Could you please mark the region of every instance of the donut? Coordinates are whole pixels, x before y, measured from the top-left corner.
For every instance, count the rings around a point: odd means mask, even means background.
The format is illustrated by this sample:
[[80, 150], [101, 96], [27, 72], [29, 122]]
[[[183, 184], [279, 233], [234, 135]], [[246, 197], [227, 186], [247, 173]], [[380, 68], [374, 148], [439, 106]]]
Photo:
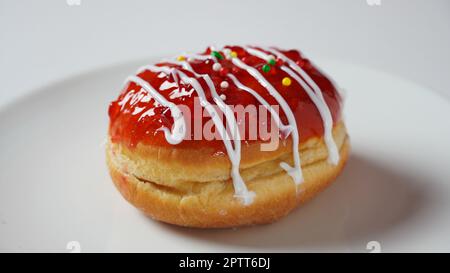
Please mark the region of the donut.
[[106, 147], [106, 161], [112, 179], [116, 187], [126, 200], [151, 218], [175, 225], [200, 228], [225, 228], [270, 223], [279, 219], [326, 188], [342, 171], [349, 155], [349, 139], [342, 115], [342, 98], [336, 84], [298, 50], [284, 50], [273, 47], [241, 46], [227, 46], [220, 48], [209, 47], [199, 54], [184, 54], [139, 68], [136, 73], [127, 78], [118, 98], [110, 103], [108, 111], [109, 119], [108, 139]]

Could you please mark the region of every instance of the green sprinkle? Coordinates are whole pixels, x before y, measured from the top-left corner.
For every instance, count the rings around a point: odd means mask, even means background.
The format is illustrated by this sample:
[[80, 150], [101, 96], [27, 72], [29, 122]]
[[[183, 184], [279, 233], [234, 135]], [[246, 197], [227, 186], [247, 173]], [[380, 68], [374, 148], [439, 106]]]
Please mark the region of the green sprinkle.
[[266, 73], [270, 71], [271, 69], [270, 65], [266, 64], [264, 66], [263, 64], [262, 71]]
[[216, 51], [212, 51], [211, 54], [213, 56], [220, 60], [224, 59], [223, 58], [222, 54], [220, 52]]
[[268, 62], [268, 64], [274, 66], [276, 63], [275, 59], [270, 59]]

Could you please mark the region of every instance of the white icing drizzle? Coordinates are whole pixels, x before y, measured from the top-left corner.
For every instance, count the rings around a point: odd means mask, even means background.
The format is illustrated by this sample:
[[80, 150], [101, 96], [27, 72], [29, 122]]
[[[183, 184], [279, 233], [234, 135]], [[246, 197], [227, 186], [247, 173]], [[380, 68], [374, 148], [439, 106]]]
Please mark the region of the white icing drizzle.
[[[255, 192], [249, 192], [240, 174], [239, 169], [241, 158], [241, 138], [236, 119], [233, 112], [228, 105], [225, 104], [223, 100], [218, 94], [215, 87], [213, 82], [209, 75], [205, 74], [198, 74], [192, 67], [188, 62], [184, 61], [181, 64], [185, 69], [191, 72], [197, 77], [202, 77], [207, 84], [213, 98], [215, 102], [221, 110], [225, 115], [225, 119], [228, 126], [229, 126], [230, 130], [226, 132], [231, 134], [234, 146], [234, 149], [231, 148], [233, 152], [233, 157], [230, 157], [232, 165], [232, 175], [235, 191], [235, 196], [243, 199], [245, 205], [251, 204], [255, 195]], [[225, 130], [221, 121], [220, 122], [219, 127]], [[226, 148], [227, 147], [226, 140], [224, 140]], [[230, 156], [230, 151], [227, 150]], [[217, 61], [215, 58], [212, 60]], [[221, 137], [224, 139], [224, 136]]]
[[[270, 52], [285, 62], [289, 64], [290, 68], [284, 65], [280, 68], [287, 73], [299, 83], [306, 92], [317, 108], [323, 121], [324, 133], [324, 140], [328, 150], [328, 161], [336, 166], [340, 158], [338, 149], [333, 137], [332, 131], [333, 127], [333, 119], [329, 108], [324, 99], [321, 89], [309, 75], [299, 66], [292, 60], [277, 50], [268, 48], [266, 51]], [[255, 49], [250, 49], [266, 55], [266, 59], [270, 55]], [[297, 76], [296, 71], [301, 77]]]
[[164, 81], [160, 86], [159, 89], [164, 91], [165, 90], [170, 89], [174, 87], [177, 87], [177, 83], [175, 82]]
[[284, 99], [279, 93], [268, 81], [258, 70], [246, 64], [237, 57], [231, 59], [234, 65], [240, 68], [245, 70], [261, 84], [269, 93], [273, 97], [274, 97], [284, 112], [288, 120], [289, 126], [293, 127], [292, 128], [292, 141], [293, 149], [294, 167], [291, 166], [285, 162], [281, 162], [280, 165], [293, 179], [296, 185], [300, 184], [303, 180], [303, 177], [301, 167], [301, 162], [299, 154], [299, 135], [296, 122], [295, 117], [292, 111], [287, 103]]
[[292, 126], [283, 124], [281, 120], [280, 119], [279, 115], [263, 97], [259, 95], [256, 91], [245, 85], [240, 82], [234, 75], [229, 73], [227, 77], [231, 79], [236, 86], [240, 89], [249, 93], [255, 97], [261, 105], [262, 105], [269, 111], [277, 126], [280, 130], [285, 136], [286, 137], [288, 137], [292, 130]]
[[200, 77], [204, 78], [210, 90], [215, 102], [223, 112], [225, 115], [227, 124], [231, 127], [228, 133], [231, 133], [234, 146], [234, 148], [231, 142], [227, 131], [219, 115], [213, 105], [210, 104], [207, 100], [203, 88], [197, 79], [188, 76], [181, 71], [174, 68], [170, 68], [165, 66], [156, 66], [150, 65], [142, 67], [139, 71], [149, 70], [154, 72], [158, 72], [162, 71], [168, 73], [172, 71], [180, 76], [182, 81], [191, 85], [195, 90], [198, 95], [201, 104], [209, 114], [219, 132], [223, 141], [232, 165], [231, 175], [235, 191], [235, 196], [241, 199], [244, 205], [250, 205], [253, 201], [255, 193], [248, 190], [240, 174], [239, 169], [241, 157], [241, 140], [237, 124], [232, 111], [223, 101], [217, 93], [214, 85], [209, 75], [197, 74], [187, 62], [176, 62], [174, 61], [171, 63], [180, 64], [187, 70], [193, 73], [196, 77]]
[[215, 62], [217, 63], [217, 58], [213, 56], [209, 55], [190, 54], [185, 54], [184, 56], [188, 58], [188, 59], [199, 60], [206, 60], [211, 59]]
[[146, 91], [160, 104], [170, 109], [171, 115], [174, 121], [172, 131], [165, 127], [159, 128], [164, 132], [167, 142], [174, 145], [180, 143], [184, 139], [186, 132], [186, 124], [181, 111], [178, 106], [171, 102], [167, 100], [146, 81], [136, 76], [130, 76], [127, 78], [127, 82], [133, 82], [138, 85]]

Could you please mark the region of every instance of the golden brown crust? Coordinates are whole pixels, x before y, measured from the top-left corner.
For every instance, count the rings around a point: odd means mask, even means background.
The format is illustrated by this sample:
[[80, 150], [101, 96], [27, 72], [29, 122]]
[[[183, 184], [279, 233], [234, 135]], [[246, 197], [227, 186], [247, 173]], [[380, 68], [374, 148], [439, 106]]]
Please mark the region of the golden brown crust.
[[244, 206], [234, 195], [234, 189], [229, 174], [231, 166], [226, 156], [212, 156], [210, 150], [190, 151], [177, 149], [175, 145], [172, 149], [139, 145], [136, 149], [130, 150], [119, 144], [109, 143], [107, 149], [107, 161], [111, 176], [117, 188], [128, 201], [151, 217], [164, 222], [183, 226], [209, 228], [218, 228], [269, 223], [287, 214], [300, 204], [310, 199], [328, 185], [341, 171], [348, 157], [349, 149], [349, 142], [344, 124], [341, 122], [334, 127], [333, 134], [340, 151], [341, 158], [337, 166], [327, 163], [327, 150], [322, 138], [313, 138], [299, 145], [304, 181], [298, 189], [298, 194], [292, 179], [278, 166], [281, 161], [291, 162], [292, 154], [289, 143], [272, 152], [261, 152], [258, 146], [245, 146], [242, 151], [241, 173], [249, 189], [257, 193], [254, 202], [248, 206]]

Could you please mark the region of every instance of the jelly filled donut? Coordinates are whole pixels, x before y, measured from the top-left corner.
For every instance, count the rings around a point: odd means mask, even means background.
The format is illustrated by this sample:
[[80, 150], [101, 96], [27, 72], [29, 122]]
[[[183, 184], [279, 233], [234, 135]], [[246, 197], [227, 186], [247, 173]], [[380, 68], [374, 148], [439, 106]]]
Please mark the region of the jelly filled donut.
[[107, 149], [107, 162], [112, 179], [125, 199], [151, 217], [164, 222], [183, 226], [209, 228], [231, 227], [272, 222], [287, 214], [300, 204], [308, 200], [327, 186], [341, 171], [349, 155], [349, 140], [344, 123], [341, 119], [341, 96], [332, 82], [297, 50], [282, 50], [274, 48], [227, 46], [221, 49], [209, 48], [201, 54], [185, 54], [140, 68], [135, 75], [129, 76], [120, 95], [109, 107], [110, 122]]

